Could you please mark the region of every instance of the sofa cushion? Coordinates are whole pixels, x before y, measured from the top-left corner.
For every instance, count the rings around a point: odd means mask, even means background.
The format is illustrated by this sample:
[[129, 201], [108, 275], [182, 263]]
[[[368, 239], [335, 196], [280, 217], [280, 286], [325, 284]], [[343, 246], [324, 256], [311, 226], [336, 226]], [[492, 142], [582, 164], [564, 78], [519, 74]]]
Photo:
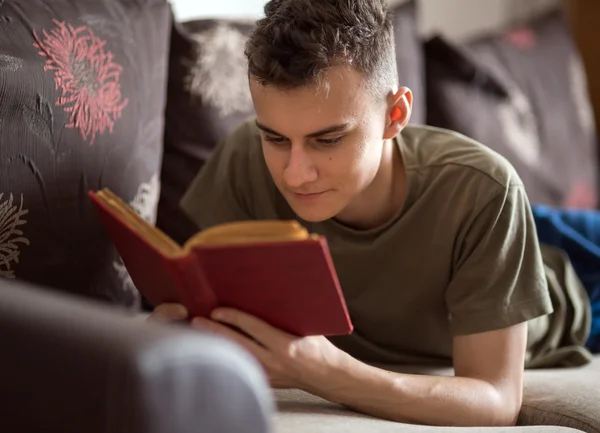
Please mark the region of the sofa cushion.
[[63, 294], [48, 293], [42, 288], [0, 279], [0, 345], [3, 349], [0, 359], [0, 380], [3, 396], [0, 408], [1, 432], [10, 433], [60, 432], [65, 433], [270, 433], [273, 403], [262, 369], [242, 347], [208, 332], [176, 326], [166, 326], [135, 319], [112, 308], [100, 308], [94, 303]]
[[592, 363], [580, 368], [535, 370], [527, 371], [525, 378], [525, 386], [523, 407], [519, 419], [519, 425], [555, 425], [569, 427], [590, 433], [600, 433], [600, 356], [596, 356]]
[[181, 198], [202, 166], [212, 153], [218, 142], [246, 117], [254, 113], [247, 80], [247, 65], [244, 55], [244, 45], [254, 25], [252, 21], [226, 20], [199, 20], [183, 23], [175, 23], [172, 29], [163, 162], [161, 179], [162, 188], [158, 211], [157, 226], [176, 241], [183, 244], [198, 229], [178, 207]]
[[[489, 429], [490, 433], [503, 431], [510, 432], [556, 432], [581, 431], [591, 433], [600, 433], [600, 427], [600, 356], [596, 356], [592, 363], [580, 368], [567, 368], [526, 370], [524, 382], [524, 398], [522, 408], [518, 421], [519, 428], [503, 429]], [[299, 390], [275, 390], [274, 395], [279, 408], [276, 416], [276, 432], [296, 433], [309, 432], [338, 432], [348, 433], [377, 431], [383, 432], [450, 433], [452, 429], [397, 424], [375, 419], [349, 410], [343, 407]], [[398, 373], [449, 376], [453, 375], [453, 369], [440, 367], [377, 365], [375, 367]], [[455, 432], [459, 433], [464, 429], [456, 429]]]
[[[198, 229], [178, 207], [181, 198], [218, 143], [247, 117], [255, 114], [247, 82], [247, 65], [244, 53], [245, 42], [255, 25], [254, 21], [221, 19], [206, 19], [175, 24], [172, 32], [165, 138], [164, 158], [162, 172], [162, 193], [160, 199], [157, 226], [178, 242], [183, 243]], [[393, 7], [398, 71], [401, 85], [406, 85], [413, 91], [415, 100], [411, 123], [425, 123], [424, 61], [417, 27], [416, 10], [416, 1], [410, 0]]]
[[397, 68], [400, 86], [405, 86], [411, 89], [414, 98], [410, 122], [412, 124], [424, 124], [426, 120], [425, 59], [423, 50], [418, 17], [419, 9], [419, 2], [415, 0], [407, 0], [392, 7], [395, 38]]
[[515, 167], [523, 180], [531, 202], [556, 206], [595, 208], [598, 202], [596, 140], [595, 128], [583, 64], [561, 12], [553, 11], [521, 27], [508, 29], [501, 33], [479, 37], [460, 44], [450, 42], [439, 36], [434, 37], [426, 43], [426, 60], [428, 100], [428, 123], [435, 126], [452, 129], [478, 140], [505, 156]]
[[[436, 427], [392, 422], [379, 419], [349, 410], [339, 405], [332, 403], [299, 390], [276, 390], [274, 393], [277, 406], [274, 422], [274, 433], [412, 433], [467, 433], [472, 432], [473, 428], [447, 427]], [[477, 428], [476, 432], [489, 433], [574, 433], [578, 431], [565, 427], [545, 426], [541, 427], [531, 426], [527, 427], [511, 427]]]
[[139, 296], [87, 196], [88, 191], [108, 187], [128, 202], [148, 220], [154, 222], [158, 199], [167, 69], [166, 65], [170, 22], [169, 6], [166, 0], [78, 0], [60, 1], [38, 0], [7, 0], [0, 3], [0, 276], [19, 279], [135, 309], [139, 303]]

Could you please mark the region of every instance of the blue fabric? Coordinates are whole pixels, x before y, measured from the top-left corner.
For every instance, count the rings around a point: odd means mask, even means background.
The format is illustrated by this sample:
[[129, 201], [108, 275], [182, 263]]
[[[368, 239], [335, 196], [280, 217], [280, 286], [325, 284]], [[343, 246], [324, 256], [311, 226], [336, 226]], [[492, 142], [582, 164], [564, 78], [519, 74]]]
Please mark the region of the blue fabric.
[[586, 346], [594, 353], [600, 353], [600, 212], [592, 210], [578, 210], [556, 208], [540, 205], [533, 205], [532, 209], [540, 242], [560, 248], [567, 253], [578, 276], [588, 292], [592, 305], [592, 330]]

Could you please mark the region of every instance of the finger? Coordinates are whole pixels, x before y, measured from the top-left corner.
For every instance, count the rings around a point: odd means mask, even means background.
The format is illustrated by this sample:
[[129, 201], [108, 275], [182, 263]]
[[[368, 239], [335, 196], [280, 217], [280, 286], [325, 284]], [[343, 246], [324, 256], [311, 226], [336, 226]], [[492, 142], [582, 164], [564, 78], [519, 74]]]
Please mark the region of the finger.
[[149, 317], [149, 320], [164, 321], [168, 322], [173, 321], [180, 321], [184, 320], [188, 317], [188, 313], [187, 309], [183, 306], [179, 304], [170, 303], [168, 304], [162, 304], [156, 307], [152, 313]]
[[211, 316], [214, 320], [237, 327], [262, 344], [267, 348], [274, 349], [288, 344], [290, 340], [294, 339], [293, 335], [288, 334], [249, 314], [236, 310], [224, 308], [219, 308], [214, 310]]
[[267, 350], [258, 344], [226, 326], [213, 321], [199, 317], [192, 320], [192, 326], [200, 329], [204, 329], [229, 339], [237, 343], [250, 352], [262, 363], [266, 363], [268, 355]]

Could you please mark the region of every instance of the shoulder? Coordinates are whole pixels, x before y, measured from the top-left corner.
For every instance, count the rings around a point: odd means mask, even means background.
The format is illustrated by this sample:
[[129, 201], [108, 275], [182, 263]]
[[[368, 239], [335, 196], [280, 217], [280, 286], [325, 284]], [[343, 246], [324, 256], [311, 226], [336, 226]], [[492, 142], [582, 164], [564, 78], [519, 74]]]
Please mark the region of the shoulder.
[[522, 182], [514, 167], [507, 159], [484, 144], [457, 132], [445, 129], [428, 126], [415, 126], [408, 126], [403, 132], [401, 138], [404, 151], [409, 155], [408, 159], [407, 168], [427, 173], [433, 176], [448, 176], [457, 182], [480, 181], [499, 192], [512, 186], [522, 186]]
[[260, 135], [254, 116], [245, 119], [220, 141], [200, 170], [199, 179], [209, 184], [219, 181], [228, 183], [240, 193], [248, 193], [247, 189], [251, 187], [250, 180], [256, 181], [268, 177], [268, 172], [263, 155]]
[[500, 215], [507, 219], [519, 218], [530, 214], [531, 210], [526, 190], [517, 172], [507, 159], [483, 144], [464, 135], [448, 130], [426, 126], [414, 126], [405, 129], [402, 134], [400, 145], [405, 156], [407, 176], [409, 180], [411, 205], [419, 205], [436, 215], [440, 221], [454, 222], [458, 231], [467, 228], [477, 221], [486, 226], [491, 226]]
[[253, 117], [245, 120], [218, 144], [189, 187], [180, 202], [180, 206], [190, 218], [203, 228], [222, 223], [237, 220], [274, 218], [275, 188], [263, 158], [260, 136]]
[[220, 142], [210, 160], [237, 159], [244, 160], [255, 159], [262, 155], [261, 142], [259, 130], [256, 125], [256, 121], [254, 116], [245, 119], [236, 127]]

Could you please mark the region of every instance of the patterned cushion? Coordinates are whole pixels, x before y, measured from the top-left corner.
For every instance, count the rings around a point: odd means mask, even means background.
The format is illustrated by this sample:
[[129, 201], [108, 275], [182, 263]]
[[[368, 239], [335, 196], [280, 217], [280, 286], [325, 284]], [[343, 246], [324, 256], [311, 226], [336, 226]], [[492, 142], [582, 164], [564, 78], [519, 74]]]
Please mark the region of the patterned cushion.
[[478, 38], [463, 44], [452, 44], [437, 35], [426, 43], [426, 61], [428, 96], [428, 124], [455, 130], [480, 141], [503, 155], [514, 165], [524, 182], [532, 202], [556, 206], [596, 208], [598, 198], [596, 152], [596, 134], [585, 74], [580, 57], [561, 13], [554, 11], [537, 19], [524, 27], [510, 29], [503, 33]]
[[412, 90], [414, 99], [410, 122], [413, 124], [424, 124], [426, 120], [425, 64], [425, 61], [420, 33], [418, 17], [419, 9], [419, 3], [415, 0], [408, 0], [393, 7], [394, 19], [393, 18], [396, 49], [396, 56], [399, 81], [400, 86], [406, 86]]
[[123, 265], [87, 197], [88, 190], [108, 187], [133, 205], [136, 210], [151, 222], [155, 220], [158, 199], [166, 84], [168, 38], [171, 19], [167, 0], [71, 0], [67, 1], [31, 0], [6, 0], [0, 3], [0, 276], [20, 279], [135, 309], [139, 304], [139, 297]]
[[[254, 114], [247, 79], [247, 65], [244, 54], [244, 45], [254, 26], [254, 21], [206, 19], [175, 24], [172, 32], [164, 156], [162, 175], [162, 192], [160, 200], [157, 226], [181, 244], [198, 229], [179, 209], [180, 199], [217, 144], [222, 139], [247, 117]], [[411, 0], [394, 7], [395, 36], [400, 82], [413, 90], [415, 102], [411, 123], [425, 123], [424, 61], [416, 21], [416, 2]]]
[[179, 208], [180, 199], [219, 141], [236, 125], [253, 112], [253, 108], [248, 87], [244, 45], [254, 24], [249, 21], [200, 20], [184, 23], [175, 23], [172, 30], [163, 163], [161, 179], [162, 189], [159, 206], [157, 226], [181, 244], [198, 230]]

